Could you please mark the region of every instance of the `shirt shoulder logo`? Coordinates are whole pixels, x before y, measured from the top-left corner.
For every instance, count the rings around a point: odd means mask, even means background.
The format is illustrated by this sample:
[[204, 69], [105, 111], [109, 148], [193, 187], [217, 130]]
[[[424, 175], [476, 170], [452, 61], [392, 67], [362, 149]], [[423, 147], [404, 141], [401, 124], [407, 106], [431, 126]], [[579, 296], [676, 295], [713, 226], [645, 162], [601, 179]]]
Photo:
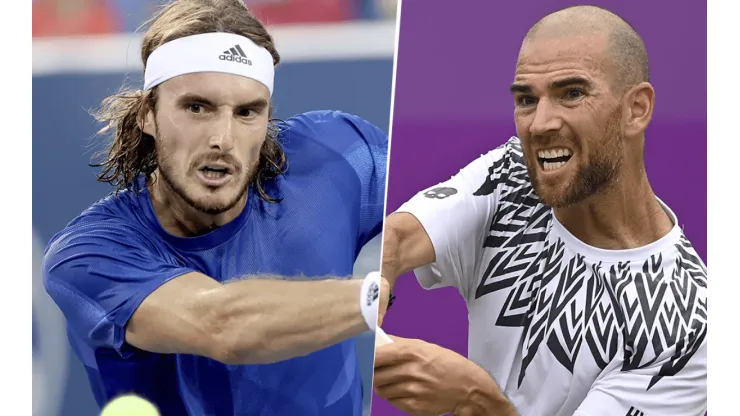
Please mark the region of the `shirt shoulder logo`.
[[444, 199], [453, 195], [457, 194], [458, 191], [454, 188], [448, 187], [438, 187], [427, 191], [423, 194], [426, 198], [433, 199]]

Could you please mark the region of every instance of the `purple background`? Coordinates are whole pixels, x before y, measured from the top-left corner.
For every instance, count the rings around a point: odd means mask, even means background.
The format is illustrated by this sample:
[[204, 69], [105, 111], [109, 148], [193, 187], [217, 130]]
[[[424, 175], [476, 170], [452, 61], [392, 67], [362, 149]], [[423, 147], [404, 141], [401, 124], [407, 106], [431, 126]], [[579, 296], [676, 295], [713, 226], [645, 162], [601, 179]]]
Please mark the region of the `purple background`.
[[[529, 27], [546, 14], [560, 8], [583, 3], [560, 0], [540, 0], [527, 2], [408, 0], [403, 1], [393, 122], [387, 212], [391, 213], [418, 191], [447, 179], [472, 160], [502, 143], [515, 133], [513, 106], [507, 87], [513, 80], [516, 60], [521, 41]], [[648, 173], [655, 192], [675, 211], [685, 232], [702, 258], [706, 258], [706, 2], [693, 0], [602, 1], [590, 3], [613, 10], [633, 25], [644, 39], [650, 60], [652, 83], [656, 90], [656, 105], [653, 120], [646, 134], [646, 161]], [[467, 313], [464, 302], [455, 289], [421, 290], [413, 275], [400, 277], [396, 288], [397, 300], [382, 326], [388, 333], [432, 342], [467, 356]], [[375, 395], [371, 415], [387, 416], [403, 414]]]

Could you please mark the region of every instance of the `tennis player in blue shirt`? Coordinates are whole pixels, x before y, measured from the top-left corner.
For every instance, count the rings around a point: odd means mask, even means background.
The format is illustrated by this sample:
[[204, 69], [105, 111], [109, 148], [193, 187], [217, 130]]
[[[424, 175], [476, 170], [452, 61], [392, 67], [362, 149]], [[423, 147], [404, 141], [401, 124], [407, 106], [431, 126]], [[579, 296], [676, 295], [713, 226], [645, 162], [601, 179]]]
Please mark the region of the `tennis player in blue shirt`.
[[132, 392], [153, 402], [163, 415], [300, 415], [345, 416], [362, 414], [362, 389], [353, 336], [375, 328], [379, 305], [387, 305], [388, 287], [376, 272], [363, 279], [350, 279], [355, 261], [363, 245], [381, 232], [388, 142], [386, 134], [357, 116], [331, 111], [305, 113], [283, 121], [271, 120], [274, 68], [280, 58], [265, 27], [237, 0], [177, 0], [158, 14], [143, 39], [142, 54], [145, 67], [144, 91], [122, 92], [105, 101], [98, 115], [114, 138], [101, 164], [100, 180], [116, 185], [118, 190], [87, 209], [48, 243], [44, 264], [45, 288], [66, 315], [70, 343], [85, 368], [99, 406], [119, 395]]

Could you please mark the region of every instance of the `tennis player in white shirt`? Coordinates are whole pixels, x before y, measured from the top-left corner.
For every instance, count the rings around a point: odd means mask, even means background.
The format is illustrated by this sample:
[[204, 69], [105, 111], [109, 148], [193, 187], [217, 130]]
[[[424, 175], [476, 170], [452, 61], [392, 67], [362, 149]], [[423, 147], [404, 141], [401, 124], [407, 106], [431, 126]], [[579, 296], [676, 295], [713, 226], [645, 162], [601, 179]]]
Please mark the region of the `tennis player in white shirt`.
[[423, 288], [456, 287], [467, 304], [469, 315], [469, 349], [467, 358], [425, 341], [396, 337], [376, 350], [374, 386], [378, 395], [412, 415], [636, 416], [699, 416], [707, 411], [706, 383], [707, 285], [706, 267], [682, 231], [675, 215], [652, 191], [644, 163], [645, 134], [655, 107], [655, 92], [649, 81], [648, 59], [642, 39], [628, 23], [606, 9], [578, 5], [546, 16], [529, 31], [522, 45], [511, 90], [515, 104], [516, 137], [468, 165], [448, 181], [420, 192], [387, 219], [384, 232], [383, 274], [393, 286], [397, 277], [413, 270]]

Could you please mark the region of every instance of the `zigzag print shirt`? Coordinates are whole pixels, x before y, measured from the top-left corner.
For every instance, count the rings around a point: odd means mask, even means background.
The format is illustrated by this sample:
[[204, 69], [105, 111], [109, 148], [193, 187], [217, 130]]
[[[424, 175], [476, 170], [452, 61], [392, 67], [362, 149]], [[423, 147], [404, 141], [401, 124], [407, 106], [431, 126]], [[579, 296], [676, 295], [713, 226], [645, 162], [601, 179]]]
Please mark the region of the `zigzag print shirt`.
[[486, 369], [523, 416], [691, 416], [704, 415], [707, 405], [706, 383], [707, 285], [706, 267], [680, 229], [676, 215], [661, 202], [675, 224], [667, 236], [646, 246], [628, 250], [603, 250], [586, 245], [568, 232], [533, 192], [518, 137], [472, 162], [450, 180], [419, 193], [397, 211], [412, 213], [426, 229], [436, 252], [436, 263], [414, 270], [419, 282], [426, 289], [455, 286], [466, 301], [469, 313], [469, 359]]

